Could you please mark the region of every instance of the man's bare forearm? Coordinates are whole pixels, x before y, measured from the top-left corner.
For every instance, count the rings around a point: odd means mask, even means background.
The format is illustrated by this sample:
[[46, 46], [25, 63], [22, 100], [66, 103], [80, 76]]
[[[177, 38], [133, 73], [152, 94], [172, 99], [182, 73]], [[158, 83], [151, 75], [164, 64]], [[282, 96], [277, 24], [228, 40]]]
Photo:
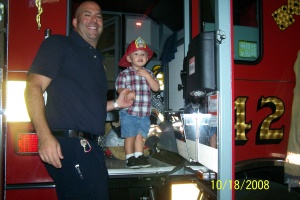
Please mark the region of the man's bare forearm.
[[39, 87], [32, 85], [28, 83], [25, 90], [25, 97], [27, 109], [29, 116], [34, 127], [39, 137], [41, 133], [50, 133], [50, 132], [45, 115], [45, 108], [43, 95], [43, 91]]

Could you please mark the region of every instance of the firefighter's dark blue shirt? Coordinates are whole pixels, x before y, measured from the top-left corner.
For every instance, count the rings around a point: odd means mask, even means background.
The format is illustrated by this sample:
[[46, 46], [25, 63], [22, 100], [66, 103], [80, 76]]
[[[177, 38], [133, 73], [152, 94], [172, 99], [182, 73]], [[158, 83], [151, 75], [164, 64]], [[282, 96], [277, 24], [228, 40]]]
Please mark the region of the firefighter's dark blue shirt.
[[88, 43], [76, 32], [72, 32], [70, 36], [55, 35], [51, 36], [44, 40], [40, 47], [31, 67], [28, 73], [34, 73], [42, 75], [52, 79], [50, 84], [46, 90], [47, 94], [46, 112], [46, 116], [50, 129], [68, 129], [84, 131], [97, 135], [104, 134], [104, 125], [106, 117], [107, 96], [107, 84], [102, 55]]

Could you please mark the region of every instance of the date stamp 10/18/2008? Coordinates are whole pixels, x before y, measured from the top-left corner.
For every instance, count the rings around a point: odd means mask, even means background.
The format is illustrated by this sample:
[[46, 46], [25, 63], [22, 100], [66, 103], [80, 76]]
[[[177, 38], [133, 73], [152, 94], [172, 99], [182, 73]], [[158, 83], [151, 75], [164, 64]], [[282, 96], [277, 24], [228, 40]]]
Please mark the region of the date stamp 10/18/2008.
[[244, 179], [244, 180], [221, 180], [211, 180], [212, 185], [212, 189], [221, 190], [229, 189], [232, 190], [232, 189], [237, 190], [244, 190], [242, 189], [249, 190], [269, 190], [270, 188], [270, 182], [267, 180], [255, 180], [247, 179], [249, 180]]

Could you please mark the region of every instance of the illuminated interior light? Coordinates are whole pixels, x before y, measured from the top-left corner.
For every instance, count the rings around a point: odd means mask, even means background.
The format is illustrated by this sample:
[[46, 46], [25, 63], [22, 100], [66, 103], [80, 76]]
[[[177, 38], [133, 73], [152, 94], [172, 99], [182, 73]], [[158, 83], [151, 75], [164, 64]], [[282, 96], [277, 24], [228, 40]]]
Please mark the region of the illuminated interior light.
[[158, 117], [161, 122], [165, 121], [164, 120], [164, 117], [162, 113], [159, 113]]
[[136, 22], [136, 26], [142, 26], [142, 23], [140, 22]]
[[2, 3], [0, 3], [0, 23], [3, 19], [4, 11], [4, 4]]
[[160, 87], [160, 90], [163, 91], [164, 89], [164, 76], [162, 72], [159, 72], [156, 76], [157, 80], [158, 79]]
[[155, 131], [155, 127], [151, 125], [149, 131], [149, 133], [151, 133]]
[[195, 184], [191, 183], [187, 183], [189, 184], [172, 184], [172, 200], [180, 200], [184, 199], [193, 200], [197, 200], [198, 196], [200, 191]]
[[24, 92], [26, 84], [26, 81], [8, 81], [7, 84], [7, 107], [5, 113], [5, 114], [7, 118], [7, 122], [29, 122], [30, 120], [29, 116], [28, 115], [26, 105], [25, 103]]
[[172, 122], [172, 126], [177, 127], [181, 127], [182, 126], [182, 122], [174, 122], [173, 124]]
[[36, 153], [38, 152], [38, 138], [36, 134], [34, 133], [19, 133], [17, 136], [18, 140], [17, 141], [17, 150], [16, 150], [18, 154]]
[[158, 133], [162, 133], [162, 132], [159, 126], [157, 126], [155, 131]]

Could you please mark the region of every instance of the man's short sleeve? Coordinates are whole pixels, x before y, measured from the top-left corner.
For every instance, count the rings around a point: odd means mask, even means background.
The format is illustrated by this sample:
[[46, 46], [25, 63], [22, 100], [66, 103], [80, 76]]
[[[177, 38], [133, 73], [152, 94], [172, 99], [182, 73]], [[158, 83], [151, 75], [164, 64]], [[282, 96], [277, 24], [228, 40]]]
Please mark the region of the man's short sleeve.
[[58, 35], [53, 35], [55, 36], [51, 36], [43, 41], [36, 55], [30, 68], [28, 73], [34, 73], [38, 74], [43, 75], [52, 79], [55, 79], [56, 76], [61, 66], [62, 66], [64, 55], [66, 51], [67, 45], [66, 41], [67, 37]]

